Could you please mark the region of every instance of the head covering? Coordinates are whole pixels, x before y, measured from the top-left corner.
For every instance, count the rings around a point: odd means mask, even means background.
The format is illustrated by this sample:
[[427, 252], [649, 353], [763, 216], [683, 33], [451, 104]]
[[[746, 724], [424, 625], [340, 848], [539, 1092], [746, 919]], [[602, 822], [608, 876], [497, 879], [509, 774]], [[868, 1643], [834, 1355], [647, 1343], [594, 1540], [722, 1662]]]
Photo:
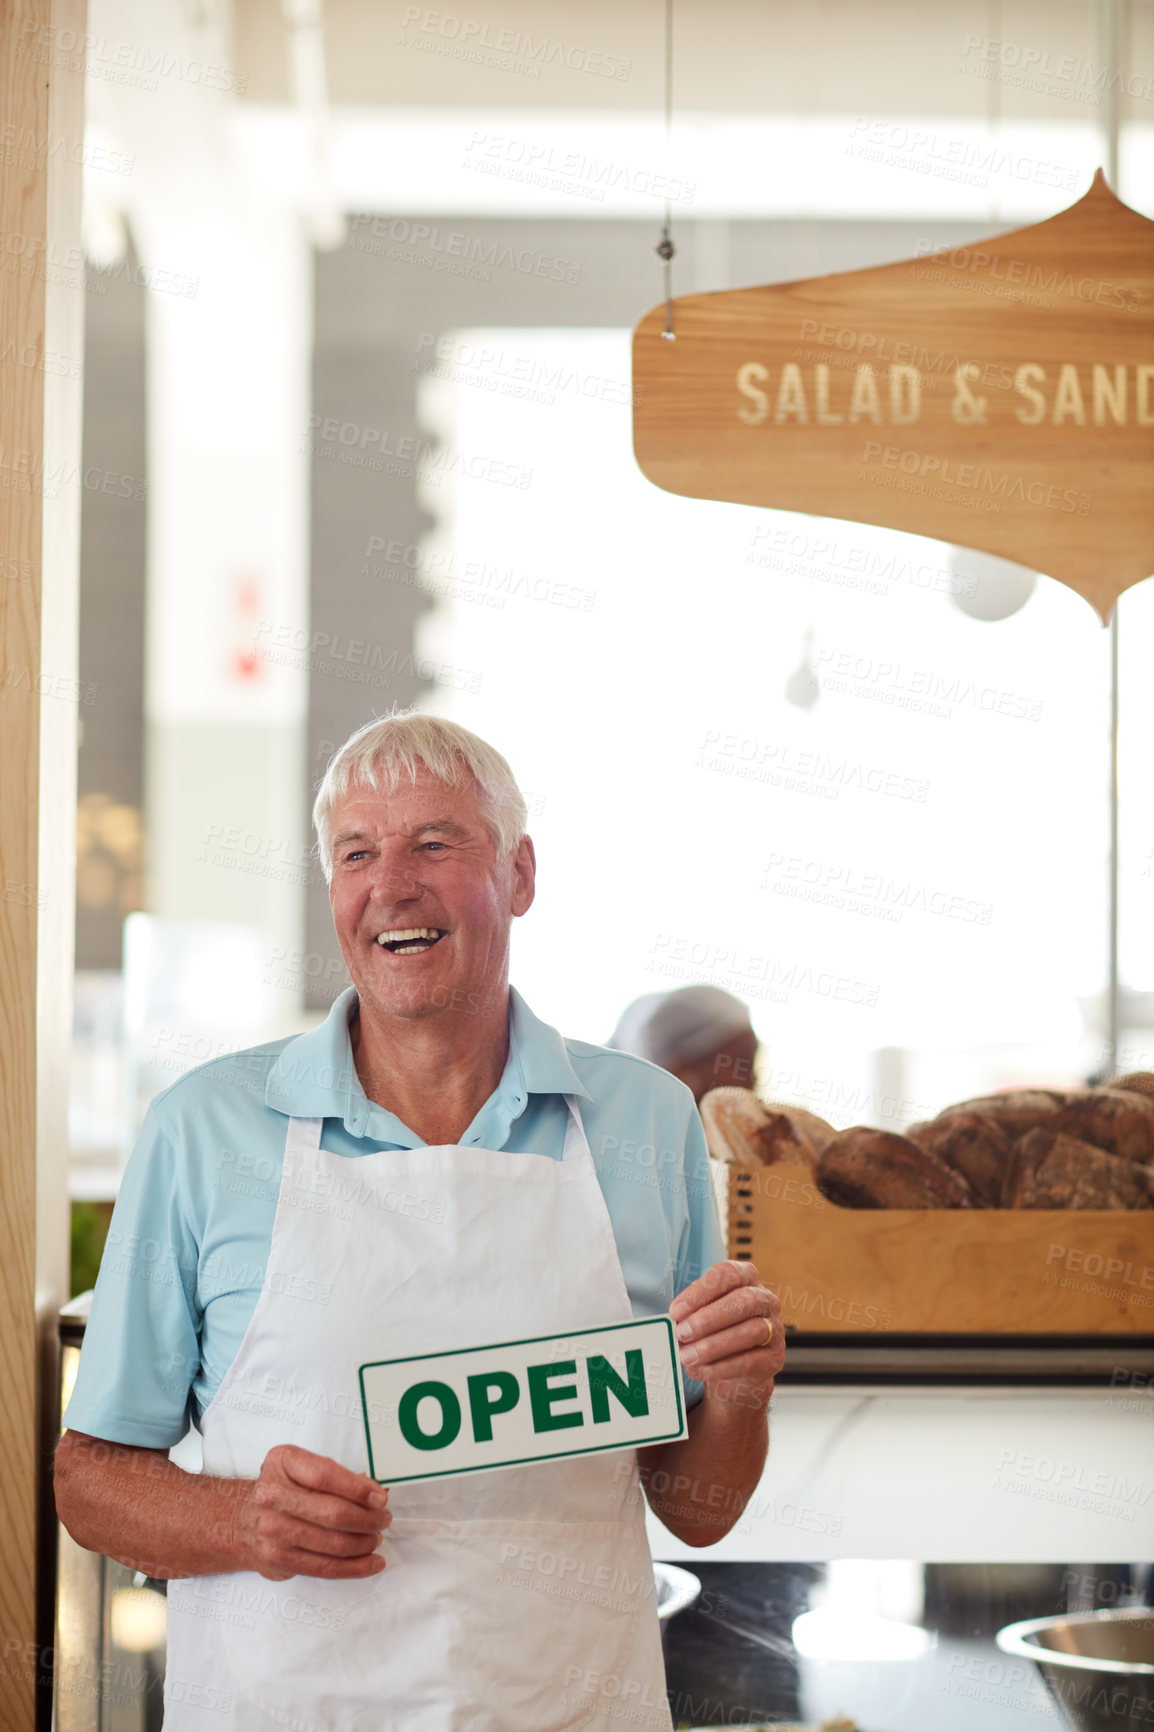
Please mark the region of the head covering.
[[665, 1068], [678, 1064], [689, 1064], [709, 1055], [737, 1036], [752, 1031], [748, 1011], [741, 1001], [722, 989], [707, 985], [696, 985], [665, 993], [647, 994], [632, 1002], [624, 1011], [609, 1043], [615, 1049], [631, 1052]]
[[606, 1044], [613, 1049], [631, 1053], [637, 1056], [650, 1057], [646, 1043], [646, 1033], [654, 1011], [667, 995], [663, 993], [650, 993], [633, 1000], [622, 1013], [612, 1035]]

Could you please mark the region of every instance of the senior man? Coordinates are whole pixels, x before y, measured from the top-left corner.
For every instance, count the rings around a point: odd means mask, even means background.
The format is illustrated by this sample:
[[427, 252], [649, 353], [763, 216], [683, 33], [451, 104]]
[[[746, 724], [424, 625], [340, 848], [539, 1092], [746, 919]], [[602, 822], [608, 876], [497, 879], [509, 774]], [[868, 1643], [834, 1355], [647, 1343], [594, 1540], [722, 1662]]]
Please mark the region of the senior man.
[[[412, 713], [370, 722], [330, 763], [313, 809], [337, 935], [353, 983], [318, 1030], [204, 1065], [155, 1099], [123, 1182], [55, 1470], [60, 1518], [79, 1543], [170, 1582], [165, 1728], [247, 1732], [561, 1732], [561, 1728], [670, 1727], [642, 1499], [688, 1544], [709, 1544], [731, 1526], [758, 1481], [767, 1448], [766, 1404], [784, 1356], [778, 1303], [750, 1265], [723, 1261], [700, 1123], [688, 1090], [641, 1059], [560, 1037], [507, 984], [511, 923], [533, 903], [535, 858], [522, 800], [505, 759], [464, 728]], [[631, 1453], [595, 1454], [382, 1488], [369, 1478], [355, 1368], [365, 1362], [597, 1326], [670, 1311], [677, 1327], [689, 1413], [687, 1438]], [[203, 1473], [189, 1473], [168, 1458], [191, 1420], [202, 1436]], [[660, 1150], [651, 1165], [625, 1158], [629, 1150]]]

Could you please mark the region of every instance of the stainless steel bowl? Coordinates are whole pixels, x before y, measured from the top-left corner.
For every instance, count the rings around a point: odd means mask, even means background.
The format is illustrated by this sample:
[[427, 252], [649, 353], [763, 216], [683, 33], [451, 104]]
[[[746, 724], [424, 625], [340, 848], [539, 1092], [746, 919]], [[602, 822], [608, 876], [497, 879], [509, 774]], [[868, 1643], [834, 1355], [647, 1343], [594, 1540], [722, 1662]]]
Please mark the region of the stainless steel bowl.
[[665, 1563], [655, 1562], [653, 1566], [656, 1584], [658, 1616], [663, 1624], [695, 1602], [701, 1593], [701, 1582], [695, 1575], [681, 1568]]
[[997, 1645], [1004, 1653], [1033, 1661], [1070, 1723], [1081, 1732], [1131, 1732], [1154, 1725], [1154, 1611], [1148, 1608], [1130, 1608], [1025, 1621], [1009, 1625], [996, 1634]]

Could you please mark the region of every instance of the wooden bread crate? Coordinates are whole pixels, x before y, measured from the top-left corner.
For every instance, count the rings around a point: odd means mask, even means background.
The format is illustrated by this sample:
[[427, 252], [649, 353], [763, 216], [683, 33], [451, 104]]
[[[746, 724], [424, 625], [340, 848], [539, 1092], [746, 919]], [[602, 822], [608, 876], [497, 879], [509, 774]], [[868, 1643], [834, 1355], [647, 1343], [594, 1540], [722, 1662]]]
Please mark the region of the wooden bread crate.
[[728, 1247], [731, 1258], [754, 1260], [764, 1281], [779, 1295], [784, 1322], [800, 1332], [1078, 1334], [1154, 1334], [1154, 1211], [853, 1209], [836, 1206], [821, 1196], [807, 1167], [780, 1162], [757, 1170], [728, 1166]]

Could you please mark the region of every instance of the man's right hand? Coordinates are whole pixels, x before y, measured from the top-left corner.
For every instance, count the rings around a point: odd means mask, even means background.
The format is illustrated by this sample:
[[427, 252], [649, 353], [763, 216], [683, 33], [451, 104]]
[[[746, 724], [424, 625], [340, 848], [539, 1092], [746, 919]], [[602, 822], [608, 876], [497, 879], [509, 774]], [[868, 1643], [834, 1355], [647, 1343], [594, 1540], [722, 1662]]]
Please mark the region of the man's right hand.
[[335, 1579], [362, 1579], [383, 1571], [386, 1560], [375, 1550], [392, 1517], [387, 1508], [387, 1489], [329, 1458], [292, 1445], [278, 1445], [265, 1456], [259, 1477], [236, 1502], [234, 1539], [242, 1560], [236, 1567], [252, 1570], [267, 1579], [280, 1581], [298, 1575]]

